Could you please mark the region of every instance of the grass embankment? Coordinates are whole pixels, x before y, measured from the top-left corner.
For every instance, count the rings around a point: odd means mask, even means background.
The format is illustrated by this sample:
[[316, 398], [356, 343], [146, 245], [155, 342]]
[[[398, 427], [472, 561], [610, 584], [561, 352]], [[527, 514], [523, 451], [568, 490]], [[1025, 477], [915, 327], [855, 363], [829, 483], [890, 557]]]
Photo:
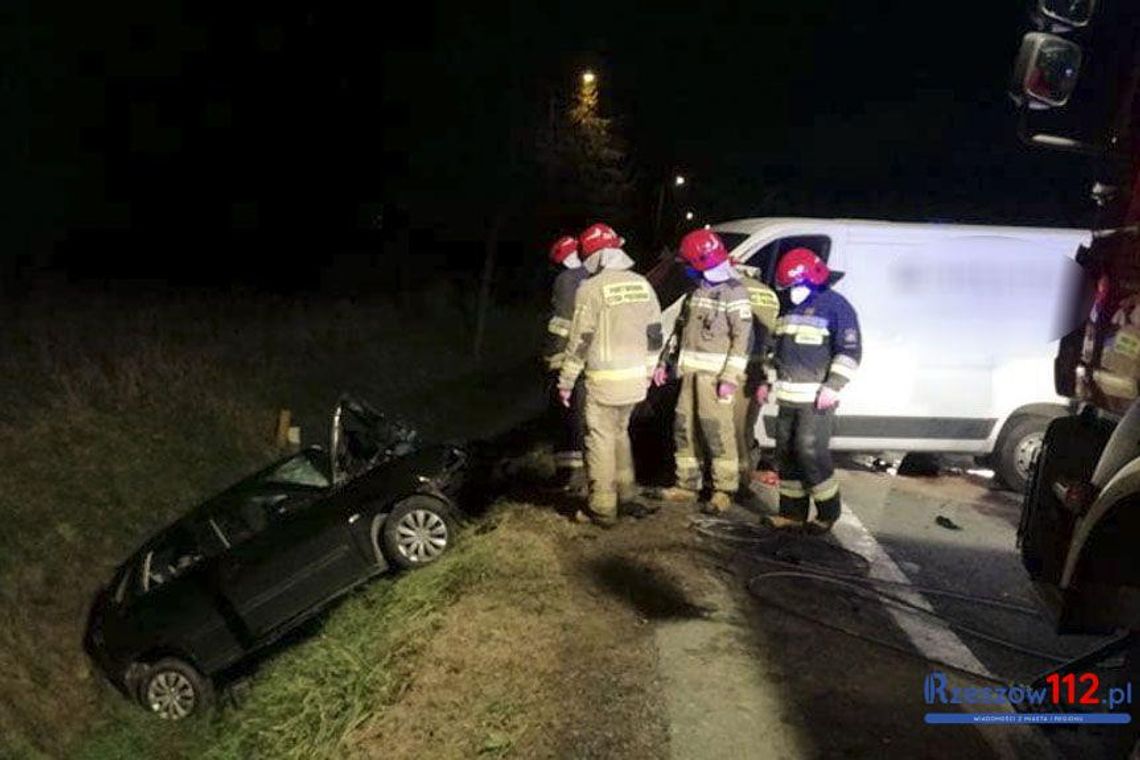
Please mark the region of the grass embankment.
[[[124, 707], [91, 670], [80, 644], [86, 610], [97, 587], [140, 540], [184, 510], [275, 455], [269, 446], [278, 408], [291, 407], [303, 422], [305, 442], [325, 441], [328, 410], [341, 388], [357, 389], [382, 408], [395, 410], [430, 436], [468, 435], [504, 418], [512, 399], [494, 379], [525, 376], [524, 362], [541, 324], [535, 312], [497, 312], [490, 328], [489, 354], [479, 368], [469, 363], [468, 315], [442, 302], [415, 304], [412, 314], [381, 303], [305, 303], [271, 300], [210, 302], [183, 299], [175, 303], [60, 302], [23, 310], [3, 321], [0, 366], [0, 594], [0, 758], [70, 755], [92, 727], [120, 717]], [[383, 583], [333, 617], [327, 630], [335, 632], [394, 592]], [[272, 694], [255, 686], [243, 721], [271, 714]], [[337, 637], [326, 632], [329, 650], [313, 649], [314, 661], [331, 667], [338, 656]], [[449, 570], [443, 567], [437, 579], [446, 590]], [[434, 576], [423, 579], [426, 594]]]

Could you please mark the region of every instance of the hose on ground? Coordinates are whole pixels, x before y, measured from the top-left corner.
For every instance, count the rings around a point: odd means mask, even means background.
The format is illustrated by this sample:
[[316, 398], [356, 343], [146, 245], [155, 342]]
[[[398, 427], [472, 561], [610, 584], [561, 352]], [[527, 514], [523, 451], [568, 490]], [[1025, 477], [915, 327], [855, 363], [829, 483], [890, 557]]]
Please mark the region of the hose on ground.
[[699, 535], [733, 544], [758, 548], [747, 555], [753, 559], [782, 568], [751, 575], [745, 583], [749, 593], [764, 600], [766, 605], [828, 629], [991, 683], [1007, 684], [1013, 681], [917, 653], [912, 649], [887, 639], [860, 632], [807, 614], [776, 602], [760, 593], [755, 586], [761, 582], [792, 578], [812, 581], [853, 592], [860, 597], [931, 618], [968, 636], [1017, 653], [1055, 664], [1064, 664], [1070, 658], [1034, 649], [944, 616], [927, 607], [886, 591], [892, 588], [984, 606], [1015, 614], [1038, 618], [1044, 617], [1039, 609], [995, 598], [965, 593], [938, 587], [914, 585], [907, 582], [873, 577], [848, 572], [797, 557], [794, 561], [779, 554], [791, 544], [800, 550], [810, 546], [812, 550], [834, 553], [869, 569], [871, 564], [865, 557], [831, 543], [813, 539], [797, 542], [795, 538], [730, 519], [711, 517], [700, 517], [693, 520], [692, 526]]

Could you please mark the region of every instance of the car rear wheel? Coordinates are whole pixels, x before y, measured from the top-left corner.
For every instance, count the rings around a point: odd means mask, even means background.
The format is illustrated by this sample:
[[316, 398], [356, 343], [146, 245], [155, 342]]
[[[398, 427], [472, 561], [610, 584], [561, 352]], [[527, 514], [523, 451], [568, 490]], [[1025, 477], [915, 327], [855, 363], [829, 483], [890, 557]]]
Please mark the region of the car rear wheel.
[[1036, 415], [1027, 415], [1012, 421], [1002, 433], [995, 448], [995, 470], [998, 477], [1007, 487], [1016, 492], [1023, 493], [1030, 479], [1033, 463], [1040, 452], [1045, 432], [1051, 420], [1047, 417]]
[[450, 549], [455, 537], [457, 525], [449, 505], [438, 499], [427, 496], [413, 496], [397, 504], [385, 519], [382, 530], [383, 551], [386, 557], [400, 567], [406, 569], [419, 567], [432, 563]]
[[212, 688], [209, 680], [188, 664], [176, 658], [165, 658], [148, 667], [146, 676], [139, 685], [138, 698], [143, 707], [162, 719], [176, 721], [188, 718], [203, 711], [212, 700]]

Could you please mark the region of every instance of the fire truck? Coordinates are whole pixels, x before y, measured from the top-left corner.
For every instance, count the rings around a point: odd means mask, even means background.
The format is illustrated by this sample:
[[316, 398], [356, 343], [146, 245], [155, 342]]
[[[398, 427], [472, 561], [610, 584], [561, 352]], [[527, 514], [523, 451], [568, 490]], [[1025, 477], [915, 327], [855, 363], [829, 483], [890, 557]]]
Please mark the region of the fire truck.
[[[1140, 403], [1137, 399], [1140, 376], [1140, 110], [1140, 5], [1133, 0], [1036, 0], [1014, 69], [1009, 93], [1018, 105], [1018, 131], [1023, 142], [1034, 149], [1065, 151], [1085, 156], [1098, 180], [1092, 186], [1093, 242], [1077, 255], [1086, 277], [1080, 292], [1071, 296], [1076, 328], [1063, 338], [1053, 366], [1057, 393], [1072, 400], [1072, 414], [1052, 421], [1046, 432], [1025, 493], [1018, 539], [1023, 564], [1056, 617], [1059, 633], [1089, 633], [1115, 629], [1125, 632], [1107, 648], [1089, 656], [1102, 659], [1118, 651], [1135, 661], [1140, 627]], [[1084, 658], [1068, 667], [1072, 670], [1095, 661]]]

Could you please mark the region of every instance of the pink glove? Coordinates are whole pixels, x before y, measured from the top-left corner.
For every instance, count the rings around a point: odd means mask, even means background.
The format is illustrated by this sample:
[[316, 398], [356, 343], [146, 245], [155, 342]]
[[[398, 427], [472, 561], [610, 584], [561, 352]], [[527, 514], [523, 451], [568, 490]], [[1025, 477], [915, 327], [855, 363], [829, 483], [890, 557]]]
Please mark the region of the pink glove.
[[830, 409], [836, 406], [839, 402], [839, 392], [834, 390], [824, 385], [819, 391], [816, 402], [816, 408], [822, 411]]
[[736, 393], [737, 387], [735, 384], [723, 381], [718, 383], [717, 388], [717, 392], [718, 398], [722, 400], [729, 399]]
[[668, 372], [665, 366], [659, 365], [654, 370], [652, 377], [652, 382], [655, 386], [660, 387], [664, 385], [668, 380]]
[[559, 389], [558, 393], [563, 406], [569, 408], [571, 404], [572, 389]]
[[757, 387], [755, 391], [755, 400], [757, 404], [762, 405], [766, 403], [768, 399], [770, 390], [770, 386], [763, 384]]

